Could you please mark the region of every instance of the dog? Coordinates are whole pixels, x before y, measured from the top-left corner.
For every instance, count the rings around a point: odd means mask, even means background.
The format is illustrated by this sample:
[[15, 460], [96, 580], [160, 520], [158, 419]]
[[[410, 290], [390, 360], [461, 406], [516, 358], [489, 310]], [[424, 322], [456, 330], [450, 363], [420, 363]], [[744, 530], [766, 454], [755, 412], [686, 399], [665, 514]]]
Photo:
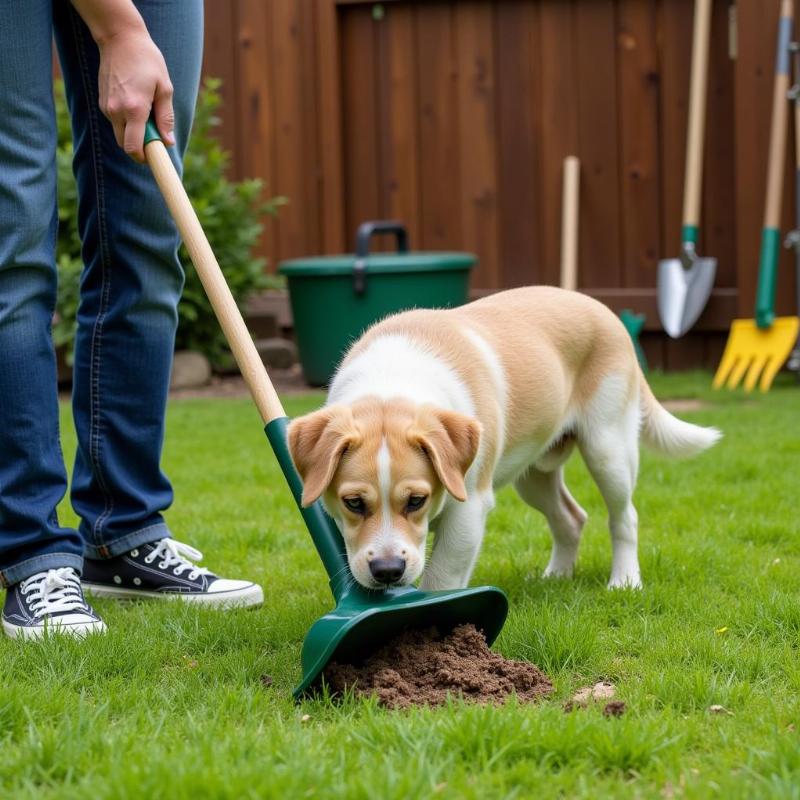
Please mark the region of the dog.
[[[657, 402], [638, 364], [631, 339], [619, 319], [604, 305], [581, 293], [541, 286], [507, 290], [454, 309], [404, 311], [375, 324], [349, 349], [333, 377], [324, 408], [293, 420], [288, 429], [289, 451], [303, 483], [302, 506], [320, 499], [342, 533], [352, 576], [367, 588], [410, 584], [422, 576], [420, 587], [426, 590], [465, 588], [476, 564], [496, 489], [512, 482], [522, 500], [545, 515], [552, 535], [552, 551], [544, 576], [572, 576], [586, 514], [564, 485], [563, 466], [576, 445], [607, 506], [612, 548], [609, 588], [642, 586], [637, 549], [637, 513], [632, 502], [639, 462], [639, 440], [663, 454], [678, 457], [694, 455], [712, 446], [722, 434], [717, 429], [697, 426], [675, 418]], [[435, 540], [426, 566], [426, 540], [429, 529], [435, 530]]]

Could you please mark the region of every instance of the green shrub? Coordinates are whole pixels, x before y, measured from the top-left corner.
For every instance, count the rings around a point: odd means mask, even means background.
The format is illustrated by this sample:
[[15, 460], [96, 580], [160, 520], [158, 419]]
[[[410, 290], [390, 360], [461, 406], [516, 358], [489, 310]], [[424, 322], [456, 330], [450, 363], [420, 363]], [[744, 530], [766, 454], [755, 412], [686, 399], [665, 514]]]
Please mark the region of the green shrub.
[[[221, 101], [218, 80], [207, 79], [199, 95], [191, 138], [184, 160], [184, 184], [237, 303], [242, 306], [250, 296], [261, 289], [279, 284], [278, 279], [264, 275], [265, 261], [252, 255], [263, 228], [261, 220], [266, 213], [274, 216], [286, 198], [262, 199], [263, 184], [259, 180], [229, 181], [224, 177], [228, 156], [214, 136], [213, 129], [220, 123], [216, 113]], [[70, 362], [73, 347], [82, 263], [77, 223], [77, 191], [72, 171], [72, 144], [69, 114], [66, 107], [63, 84], [56, 85], [56, 100], [58, 131], [58, 200], [59, 230], [57, 246], [59, 285], [56, 320], [53, 333], [55, 345], [67, 347]], [[181, 246], [179, 256], [186, 273], [186, 283], [180, 304], [176, 348], [197, 350], [207, 355], [214, 365], [228, 363], [227, 348], [218, 324], [185, 248]]]

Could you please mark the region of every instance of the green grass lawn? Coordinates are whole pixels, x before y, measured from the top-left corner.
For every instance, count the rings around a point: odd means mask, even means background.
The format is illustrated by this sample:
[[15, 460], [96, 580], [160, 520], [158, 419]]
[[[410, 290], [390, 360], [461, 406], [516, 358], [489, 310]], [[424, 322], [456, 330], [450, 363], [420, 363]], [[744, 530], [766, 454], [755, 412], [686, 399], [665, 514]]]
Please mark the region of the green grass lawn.
[[[784, 379], [766, 397], [711, 393], [708, 375], [652, 378], [659, 397], [699, 397], [710, 406], [682, 417], [723, 428], [726, 437], [714, 450], [692, 461], [674, 462], [644, 452], [637, 496], [644, 591], [606, 591], [610, 549], [601, 499], [577, 456], [568, 465], [568, 485], [589, 514], [574, 581], [540, 579], [549, 554], [549, 537], [544, 520], [507, 490], [501, 491], [473, 582], [498, 584], [511, 598], [511, 614], [495, 648], [510, 657], [533, 660], [552, 676], [557, 692], [538, 706], [468, 707], [456, 701], [442, 709], [386, 712], [371, 702], [293, 704], [290, 693], [299, 676], [299, 649], [306, 630], [331, 604], [326, 579], [265, 440], [256, 414], [247, 400], [188, 400], [171, 403], [165, 461], [177, 494], [167, 519], [176, 535], [205, 551], [206, 563], [225, 575], [258, 579], [266, 589], [266, 604], [258, 611], [215, 612], [177, 605], [95, 603], [109, 626], [108, 634], [85, 643], [59, 639], [25, 644], [0, 639], [0, 797], [5, 798], [380, 798], [599, 797], [800, 797], [800, 389]], [[602, 679], [612, 680], [629, 709], [622, 718], [606, 719], [597, 708], [565, 714], [561, 705], [578, 687]], [[289, 414], [304, 412], [320, 404], [321, 394], [287, 400]], [[65, 455], [71, 461], [75, 439], [64, 407]], [[731, 714], [710, 714], [712, 704], [722, 704]]]

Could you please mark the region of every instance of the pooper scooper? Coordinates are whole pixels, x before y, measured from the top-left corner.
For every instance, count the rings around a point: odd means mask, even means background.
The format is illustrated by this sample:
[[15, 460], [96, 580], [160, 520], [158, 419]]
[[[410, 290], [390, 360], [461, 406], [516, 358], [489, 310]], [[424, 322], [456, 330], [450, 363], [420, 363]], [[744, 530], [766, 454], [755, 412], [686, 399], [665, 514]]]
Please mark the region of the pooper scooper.
[[329, 577], [336, 607], [314, 623], [307, 635], [302, 650], [302, 678], [294, 693], [297, 698], [317, 684], [326, 665], [333, 660], [347, 662], [361, 660], [375, 648], [406, 629], [436, 627], [443, 632], [465, 623], [471, 623], [483, 631], [489, 644], [493, 642], [503, 626], [508, 610], [507, 598], [501, 590], [493, 587], [479, 587], [450, 591], [424, 592], [411, 586], [374, 590], [366, 589], [355, 582], [350, 573], [343, 541], [335, 524], [318, 501], [305, 508], [301, 508], [302, 483], [293, 465], [287, 445], [287, 417], [167, 151], [154, 124], [149, 121], [145, 133], [145, 156], [174, 219], [240, 369], [265, 424], [266, 434]]

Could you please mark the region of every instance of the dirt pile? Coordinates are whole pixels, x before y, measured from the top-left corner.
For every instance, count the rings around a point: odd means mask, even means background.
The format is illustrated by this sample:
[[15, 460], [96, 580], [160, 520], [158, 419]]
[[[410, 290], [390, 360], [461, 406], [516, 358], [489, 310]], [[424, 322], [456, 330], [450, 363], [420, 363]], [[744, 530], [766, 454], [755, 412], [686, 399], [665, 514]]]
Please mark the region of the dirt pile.
[[446, 636], [440, 636], [436, 629], [406, 632], [382, 648], [361, 665], [332, 664], [326, 668], [324, 676], [332, 691], [337, 694], [350, 687], [360, 696], [376, 695], [381, 704], [391, 708], [403, 708], [415, 705], [438, 705], [444, 703], [448, 696], [462, 696], [466, 701], [484, 704], [501, 702], [514, 693], [521, 702], [532, 702], [551, 693], [554, 689], [547, 677], [532, 664], [507, 659], [489, 650], [483, 634], [472, 625], [461, 625]]

